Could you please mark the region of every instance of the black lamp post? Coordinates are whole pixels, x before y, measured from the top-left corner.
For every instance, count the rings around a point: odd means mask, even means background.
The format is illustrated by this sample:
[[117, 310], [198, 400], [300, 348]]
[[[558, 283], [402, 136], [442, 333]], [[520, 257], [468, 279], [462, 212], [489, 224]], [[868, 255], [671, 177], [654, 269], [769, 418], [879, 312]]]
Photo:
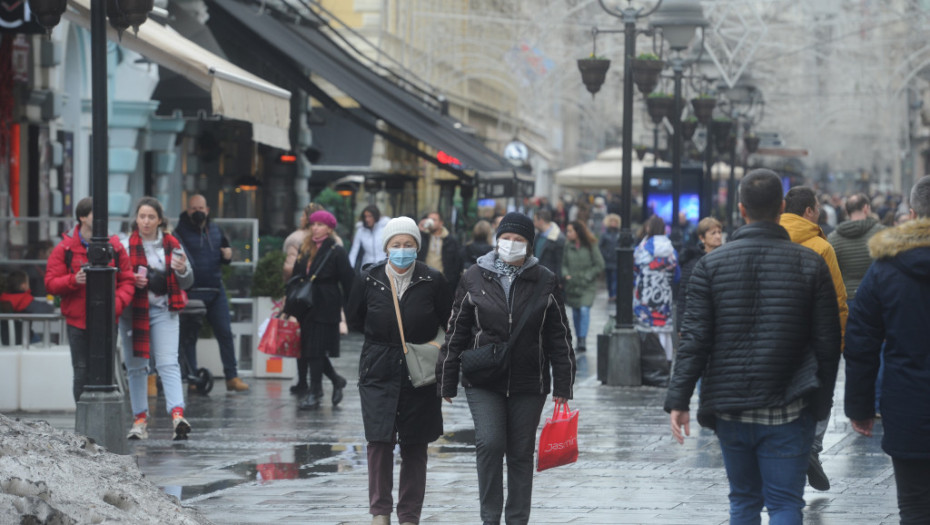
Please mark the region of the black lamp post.
[[[739, 139], [740, 126], [742, 122], [744, 149], [742, 155], [744, 174], [746, 168], [745, 164], [749, 154], [756, 151], [759, 141], [757, 137], [748, 137], [749, 129], [761, 118], [763, 105], [760, 91], [757, 88], [749, 72], [744, 72], [736, 84], [725, 92], [729, 113], [734, 122], [737, 140]], [[736, 211], [736, 185], [735, 178], [736, 148], [740, 146], [740, 141], [738, 140], [731, 151], [730, 166], [730, 174], [727, 195], [727, 211], [728, 227], [730, 232], [734, 231], [737, 220]]]
[[652, 28], [660, 30], [664, 39], [675, 54], [671, 61], [674, 78], [674, 109], [672, 117], [673, 132], [672, 145], [672, 194], [671, 239], [677, 250], [681, 248], [681, 234], [678, 216], [679, 212], [681, 168], [681, 151], [682, 147], [681, 126], [682, 100], [681, 90], [684, 62], [680, 52], [689, 47], [698, 27], [707, 26], [700, 3], [692, 0], [665, 0], [658, 9], [650, 24]]
[[[124, 419], [122, 397], [113, 383], [114, 375], [113, 354], [115, 350], [115, 281], [117, 269], [109, 266], [113, 256], [108, 234], [108, 170], [107, 59], [106, 42], [107, 0], [91, 0], [91, 79], [92, 101], [92, 184], [93, 212], [92, 235], [87, 251], [89, 265], [86, 269], [86, 331], [89, 349], [88, 368], [88, 381], [77, 407], [75, 428], [77, 432], [92, 438], [112, 452], [125, 454], [127, 447], [123, 432]], [[41, 21], [48, 31], [58, 23], [67, 3], [57, 0], [29, 0], [31, 10], [45, 14]], [[117, 13], [137, 29], [145, 20], [145, 15], [151, 8], [151, 0], [137, 7], [126, 0], [110, 0], [116, 7]]]
[[[633, 325], [633, 235], [631, 230], [632, 190], [633, 115], [634, 82], [631, 65], [635, 57], [636, 34], [649, 30], [637, 30], [636, 23], [639, 19], [648, 16], [660, 6], [663, 0], [659, 0], [652, 9], [647, 10], [630, 5], [622, 9], [609, 8], [602, 0], [598, 0], [599, 5], [607, 13], [622, 20], [624, 25], [622, 30], [593, 30], [595, 37], [598, 32], [624, 34], [623, 109], [622, 121], [621, 204], [621, 230], [618, 250], [618, 290], [616, 302], [615, 328], [611, 338], [609, 355], [619, 361], [604, 367], [605, 383], [626, 386], [637, 386], [641, 384], [639, 353], [639, 340]], [[599, 360], [599, 369], [608, 363]], [[590, 84], [585, 82], [590, 92], [595, 93]]]

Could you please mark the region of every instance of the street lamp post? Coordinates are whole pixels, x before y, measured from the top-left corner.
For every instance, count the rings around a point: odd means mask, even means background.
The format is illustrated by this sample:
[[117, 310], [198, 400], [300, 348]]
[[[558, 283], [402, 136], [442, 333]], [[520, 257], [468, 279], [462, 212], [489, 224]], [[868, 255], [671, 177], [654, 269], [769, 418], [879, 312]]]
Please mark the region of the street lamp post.
[[666, 0], [658, 9], [650, 24], [652, 28], [661, 30], [664, 39], [675, 54], [672, 63], [674, 78], [674, 113], [672, 117], [673, 132], [672, 155], [672, 193], [671, 239], [676, 249], [681, 249], [681, 234], [678, 216], [679, 212], [681, 168], [681, 150], [682, 146], [681, 127], [681, 87], [684, 63], [680, 53], [689, 47], [698, 27], [707, 26], [700, 3], [692, 0]]
[[636, 36], [640, 32], [635, 25], [638, 20], [650, 15], [662, 4], [661, 0], [649, 11], [629, 5], [621, 10], [608, 7], [603, 0], [598, 0], [600, 6], [607, 13], [622, 20], [624, 25], [622, 30], [595, 30], [595, 36], [597, 32], [612, 33], [622, 32], [625, 38], [624, 45], [623, 93], [621, 183], [621, 229], [618, 250], [618, 290], [616, 302], [616, 314], [614, 330], [611, 335], [608, 353], [610, 357], [604, 379], [607, 384], [622, 386], [641, 386], [640, 340], [633, 326], [633, 263], [632, 204], [633, 107], [634, 85], [631, 65], [635, 55]]
[[[89, 265], [86, 269], [86, 332], [88, 339], [88, 382], [77, 404], [75, 427], [76, 432], [88, 436], [114, 453], [127, 453], [127, 445], [122, 430], [125, 421], [123, 397], [113, 383], [114, 377], [113, 355], [115, 350], [115, 281], [117, 269], [109, 266], [113, 253], [108, 234], [108, 161], [107, 20], [106, 0], [91, 0], [91, 80], [92, 102], [92, 182], [93, 214], [92, 233], [87, 252]], [[151, 2], [134, 3], [115, 1], [120, 10], [111, 17], [111, 23], [120, 31], [131, 25], [137, 30], [152, 7]], [[29, 0], [31, 9], [52, 14], [42, 21], [48, 31], [60, 21], [60, 17], [66, 8], [66, 3], [59, 0]]]

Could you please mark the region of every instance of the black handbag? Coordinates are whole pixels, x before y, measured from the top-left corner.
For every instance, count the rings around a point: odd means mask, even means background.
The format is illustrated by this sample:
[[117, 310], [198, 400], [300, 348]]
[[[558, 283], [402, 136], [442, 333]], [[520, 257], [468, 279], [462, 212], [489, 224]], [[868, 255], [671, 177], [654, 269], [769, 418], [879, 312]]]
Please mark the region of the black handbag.
[[510, 351], [512, 343], [523, 328], [532, 309], [530, 305], [536, 304], [542, 291], [542, 286], [537, 285], [533, 297], [517, 325], [510, 334], [507, 343], [489, 343], [473, 349], [465, 350], [460, 357], [464, 377], [473, 385], [480, 385], [494, 382], [504, 377], [510, 369]]
[[[324, 267], [335, 246], [326, 252], [326, 254], [314, 274], [310, 275], [304, 274], [291, 277], [286, 284], [286, 298], [284, 308], [284, 313], [301, 320], [313, 307], [313, 284], [319, 271]], [[307, 273], [309, 273], [310, 264], [308, 264]]]

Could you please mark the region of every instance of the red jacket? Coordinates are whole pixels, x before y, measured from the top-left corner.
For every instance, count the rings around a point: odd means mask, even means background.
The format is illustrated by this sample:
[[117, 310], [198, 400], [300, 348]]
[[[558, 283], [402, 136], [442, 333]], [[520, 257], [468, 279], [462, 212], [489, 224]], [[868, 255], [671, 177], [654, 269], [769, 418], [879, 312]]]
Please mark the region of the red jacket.
[[[87, 252], [80, 238], [78, 225], [70, 236], [65, 234], [62, 241], [54, 248], [47, 262], [45, 285], [49, 294], [58, 295], [61, 299], [61, 312], [68, 324], [80, 329], [86, 329], [86, 286], [77, 283], [75, 276], [88, 261]], [[115, 309], [117, 318], [133, 298], [135, 280], [128, 254], [115, 235], [109, 239], [119, 264], [116, 281], [115, 300]], [[66, 267], [66, 251], [71, 251], [70, 268]], [[111, 266], [115, 263], [111, 261]]]
[[20, 293], [6, 293], [0, 294], [0, 302], [8, 302], [12, 305], [13, 312], [22, 312], [32, 303], [33, 299], [31, 293], [22, 292]]

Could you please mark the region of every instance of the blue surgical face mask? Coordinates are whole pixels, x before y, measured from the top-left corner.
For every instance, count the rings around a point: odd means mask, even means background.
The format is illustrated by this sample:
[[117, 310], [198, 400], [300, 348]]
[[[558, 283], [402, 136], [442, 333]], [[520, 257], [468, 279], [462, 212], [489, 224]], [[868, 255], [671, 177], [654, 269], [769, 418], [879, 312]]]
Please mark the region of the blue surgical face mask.
[[389, 251], [389, 261], [395, 266], [402, 269], [405, 269], [411, 266], [415, 261], [417, 257], [417, 250], [414, 248], [391, 248]]

